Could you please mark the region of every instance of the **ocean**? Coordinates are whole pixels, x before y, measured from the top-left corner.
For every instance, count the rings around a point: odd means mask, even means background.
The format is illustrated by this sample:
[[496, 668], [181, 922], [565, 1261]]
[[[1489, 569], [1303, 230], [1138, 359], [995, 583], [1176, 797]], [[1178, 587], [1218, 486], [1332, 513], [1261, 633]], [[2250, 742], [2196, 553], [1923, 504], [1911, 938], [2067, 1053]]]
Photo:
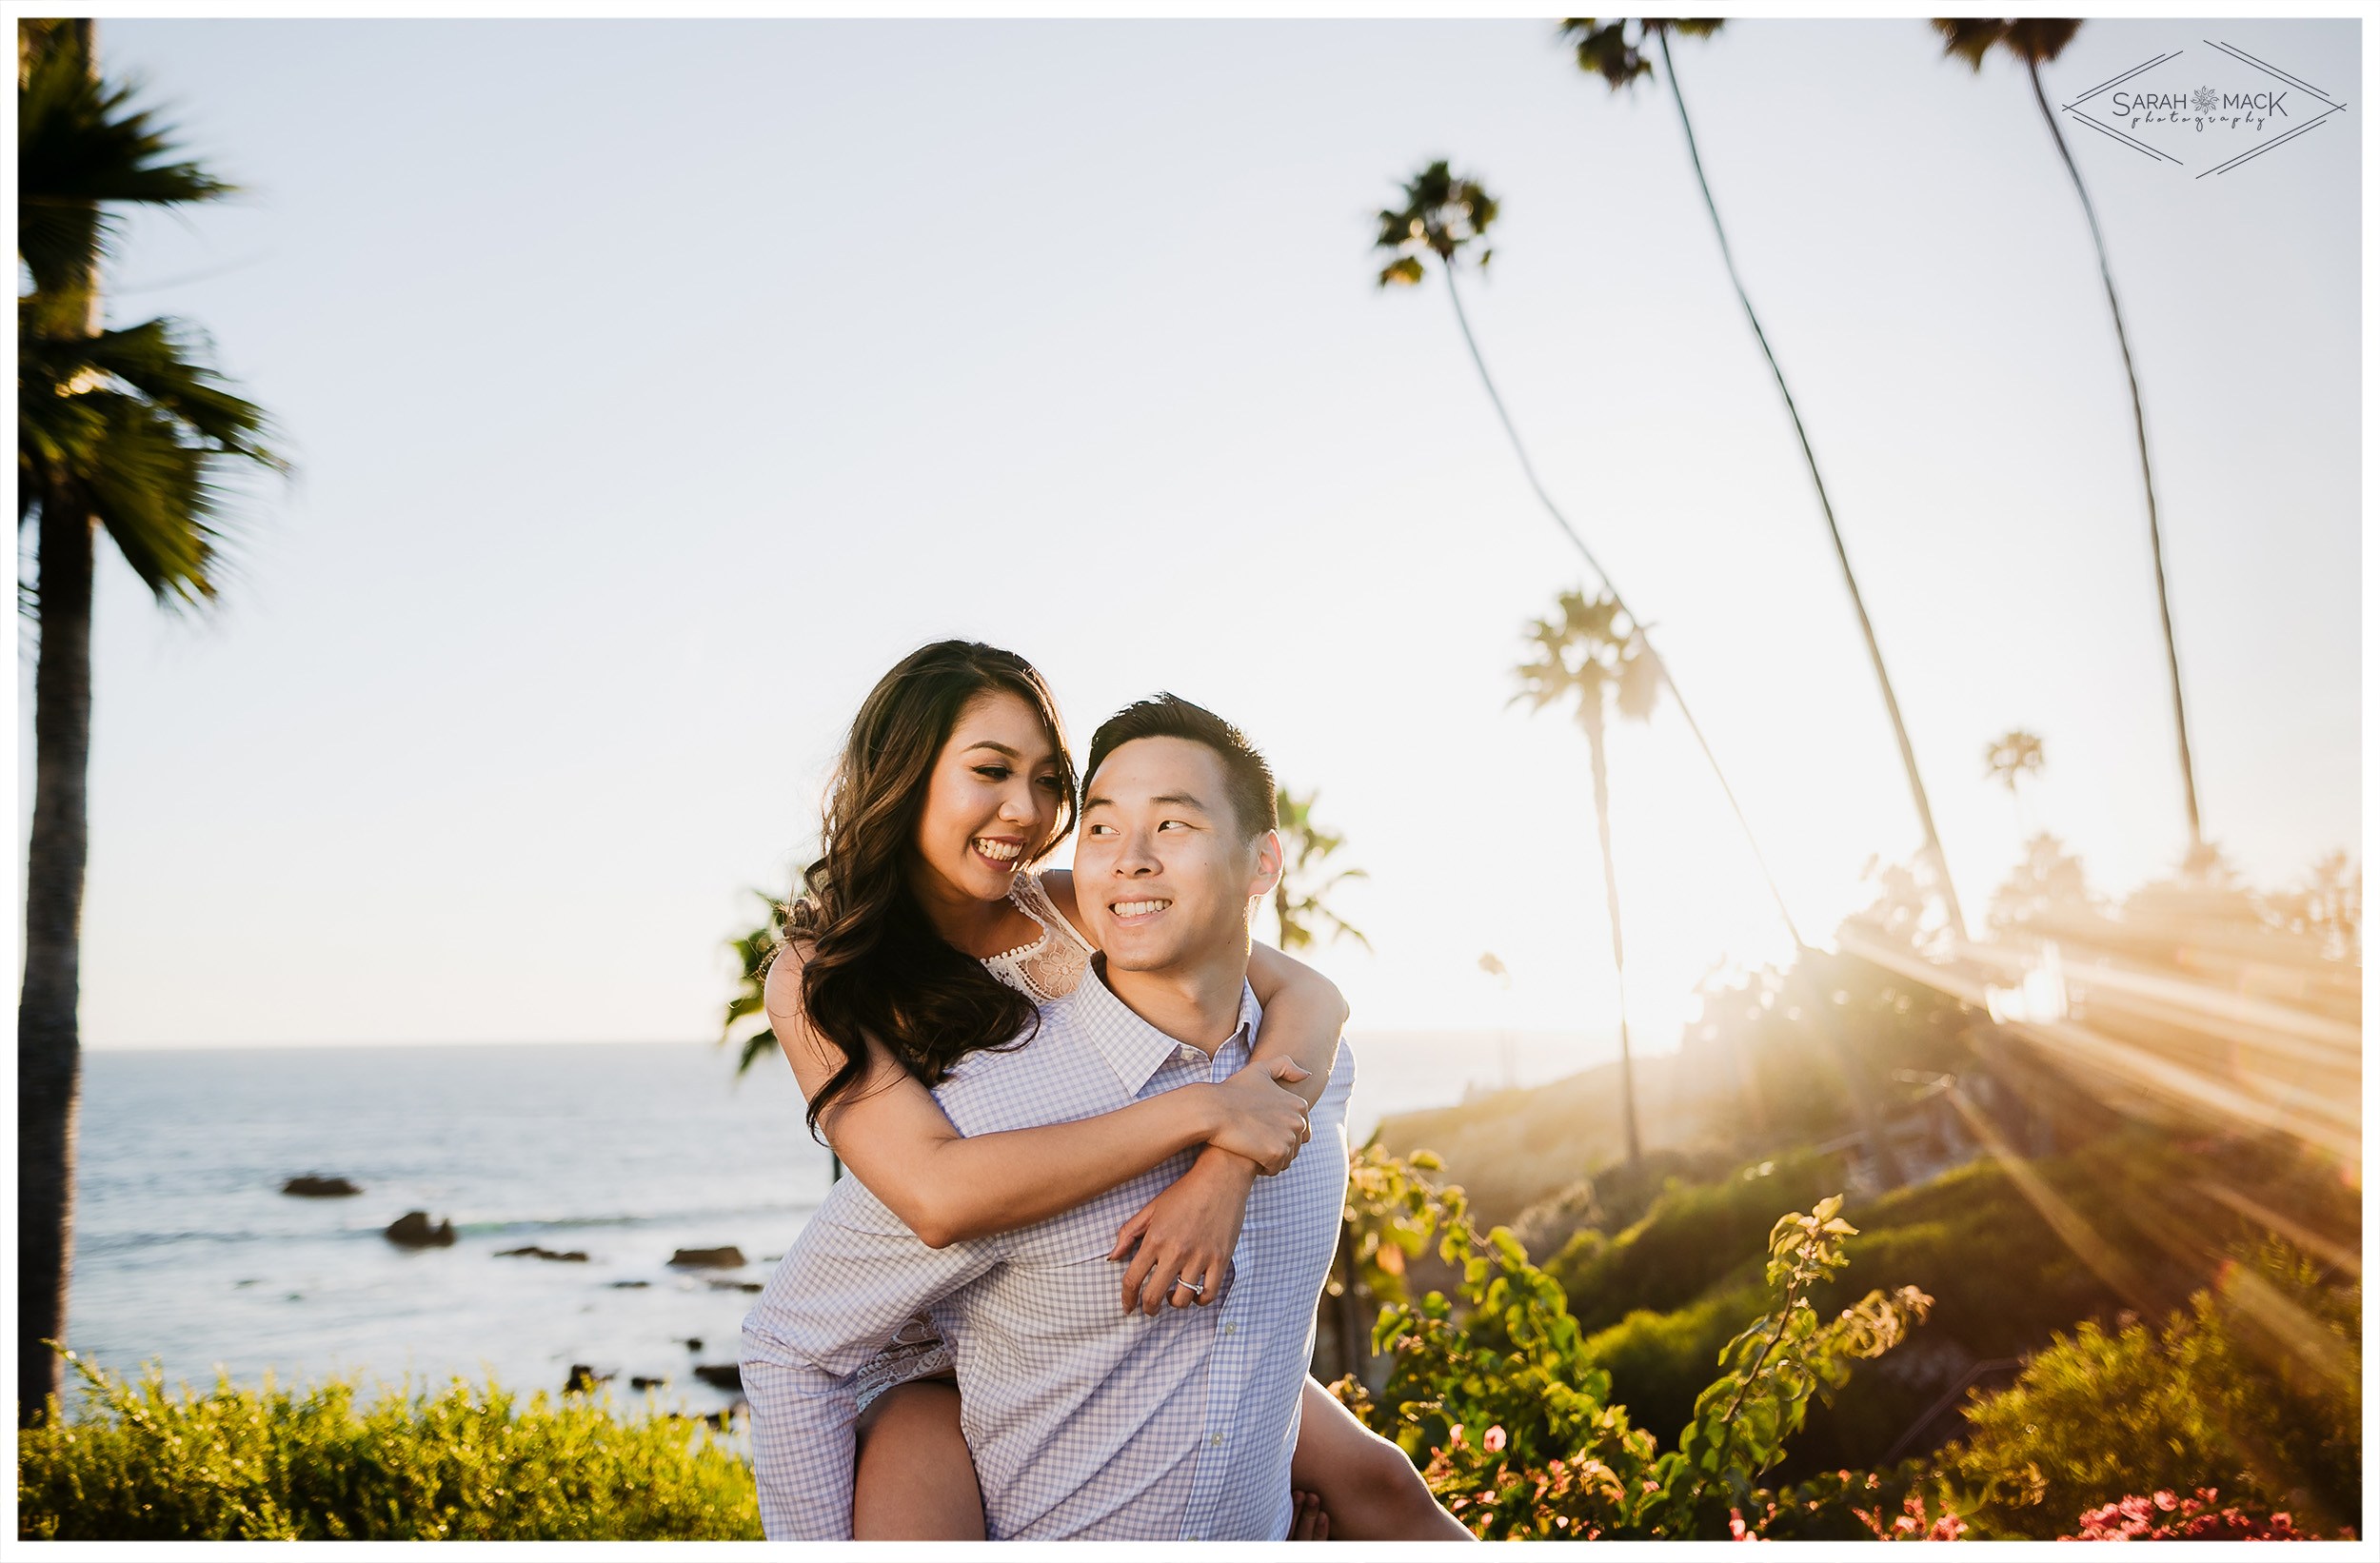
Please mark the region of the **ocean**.
[[[576, 1363], [608, 1375], [621, 1404], [642, 1405], [631, 1377], [658, 1378], [661, 1409], [716, 1412], [733, 1396], [694, 1377], [695, 1366], [734, 1362], [742, 1314], [828, 1187], [828, 1157], [806, 1135], [791, 1073], [771, 1058], [738, 1081], [726, 1051], [696, 1043], [102, 1051], [85, 1055], [69, 1341], [86, 1358], [117, 1373], [156, 1362], [171, 1382], [303, 1383], [336, 1371], [372, 1382], [443, 1388], [450, 1375], [558, 1391]], [[1359, 1143], [1384, 1114], [1458, 1101], [1475, 1090], [1540, 1083], [1600, 1060], [1582, 1034], [1352, 1033], [1359, 1077], [1349, 1128]], [[452, 1247], [401, 1250], [383, 1236], [387, 1225], [410, 1209], [454, 1222]], [[364, 1192], [336, 1199], [285, 1196], [282, 1183], [304, 1173], [347, 1177]], [[678, 1248], [738, 1247], [744, 1267], [681, 1271], [668, 1262]], [[527, 1245], [587, 1254], [584, 1263], [501, 1255]]]

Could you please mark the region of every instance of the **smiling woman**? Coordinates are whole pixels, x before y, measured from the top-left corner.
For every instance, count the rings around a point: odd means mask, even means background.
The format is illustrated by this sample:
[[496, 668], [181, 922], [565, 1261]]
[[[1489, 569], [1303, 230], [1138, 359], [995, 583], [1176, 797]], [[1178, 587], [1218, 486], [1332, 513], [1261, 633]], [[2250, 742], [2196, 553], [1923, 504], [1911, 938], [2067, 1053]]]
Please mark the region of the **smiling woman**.
[[[882, 678], [855, 718], [829, 801], [821, 856], [803, 875], [803, 894], [787, 920], [792, 939], [801, 944], [800, 1007], [843, 1055], [828, 1080], [810, 1094], [809, 1122], [819, 1128], [827, 1108], [856, 1089], [866, 1071], [865, 1037], [876, 1039], [899, 1066], [930, 1083], [964, 1054], [1027, 1035], [1037, 1019], [1030, 999], [990, 979], [958, 943], [1025, 920], [1004, 899], [1017, 867], [1045, 856], [1073, 827], [1076, 784], [1054, 699], [1038, 672], [1017, 654], [975, 643], [942, 642], [914, 651]], [[944, 935], [943, 918], [955, 919], [959, 942]]]

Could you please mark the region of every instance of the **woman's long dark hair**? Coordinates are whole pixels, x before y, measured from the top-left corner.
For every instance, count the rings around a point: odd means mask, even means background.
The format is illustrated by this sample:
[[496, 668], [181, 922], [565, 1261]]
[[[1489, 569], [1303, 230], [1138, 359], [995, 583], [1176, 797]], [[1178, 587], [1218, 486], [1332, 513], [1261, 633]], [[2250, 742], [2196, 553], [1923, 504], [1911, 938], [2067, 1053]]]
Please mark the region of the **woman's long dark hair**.
[[1074, 826], [1078, 784], [1055, 702], [1040, 674], [1021, 656], [979, 643], [948, 641], [922, 646], [888, 671], [861, 704], [835, 771], [824, 814], [821, 855], [802, 875], [786, 921], [788, 936], [810, 941], [801, 995], [810, 1026], [840, 1047], [845, 1060], [809, 1103], [806, 1119], [815, 1136], [822, 1111], [855, 1089], [866, 1071], [867, 1039], [872, 1038], [923, 1083], [936, 1084], [968, 1052], [1022, 1041], [1039, 1022], [1037, 1006], [940, 936], [910, 889], [907, 867], [935, 762], [969, 702], [985, 693], [1013, 693], [1037, 711], [1055, 753], [1063, 801], [1050, 836], [1021, 856], [1025, 865], [1044, 857]]

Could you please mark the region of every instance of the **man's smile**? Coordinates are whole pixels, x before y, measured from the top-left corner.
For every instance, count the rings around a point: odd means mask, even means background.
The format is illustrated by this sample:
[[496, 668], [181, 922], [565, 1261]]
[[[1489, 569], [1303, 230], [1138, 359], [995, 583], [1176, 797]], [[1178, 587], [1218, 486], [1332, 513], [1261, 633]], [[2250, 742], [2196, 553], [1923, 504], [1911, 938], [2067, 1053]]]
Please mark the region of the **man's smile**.
[[1111, 901], [1108, 909], [1120, 923], [1136, 924], [1146, 920], [1174, 904], [1170, 900], [1157, 899]]

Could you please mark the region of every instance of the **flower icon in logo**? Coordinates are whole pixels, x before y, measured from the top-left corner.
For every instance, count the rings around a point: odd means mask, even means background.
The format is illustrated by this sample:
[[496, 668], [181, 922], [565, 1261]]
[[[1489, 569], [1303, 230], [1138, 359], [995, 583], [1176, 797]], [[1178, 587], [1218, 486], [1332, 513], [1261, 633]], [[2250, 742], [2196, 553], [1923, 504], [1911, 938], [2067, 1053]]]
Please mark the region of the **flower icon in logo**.
[[2190, 99], [2193, 111], [2201, 115], [2212, 113], [2220, 104], [2218, 94], [2210, 87], [2202, 86], [2194, 90]]

